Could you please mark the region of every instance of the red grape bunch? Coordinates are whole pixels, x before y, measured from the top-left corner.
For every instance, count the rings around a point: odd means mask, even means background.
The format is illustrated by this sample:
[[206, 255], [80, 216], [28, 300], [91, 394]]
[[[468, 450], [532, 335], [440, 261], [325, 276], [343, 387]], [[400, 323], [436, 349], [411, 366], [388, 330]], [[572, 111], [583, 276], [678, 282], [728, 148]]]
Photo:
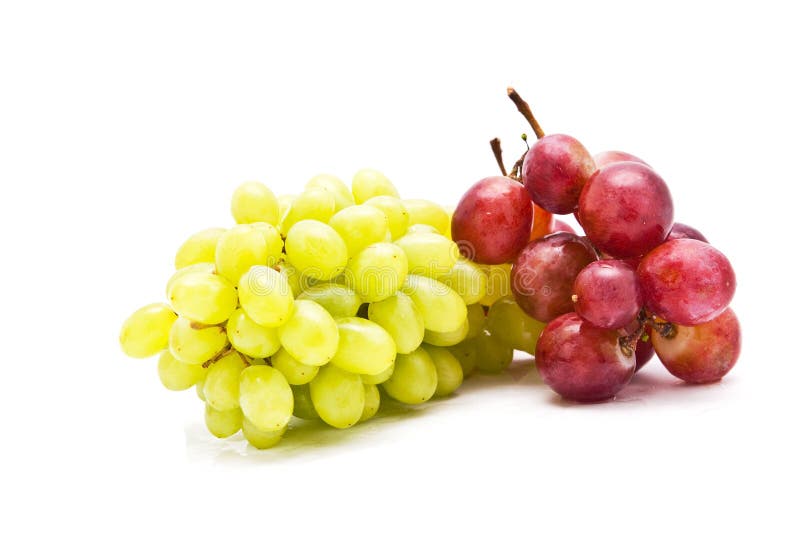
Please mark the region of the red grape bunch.
[[[493, 139], [491, 145], [503, 176], [484, 178], [468, 189], [453, 212], [451, 232], [463, 255], [477, 262], [491, 265], [511, 263], [510, 288], [517, 305], [538, 325], [532, 345], [536, 366], [544, 382], [566, 399], [590, 403], [613, 398], [655, 353], [670, 373], [689, 383], [705, 383], [720, 380], [736, 363], [741, 347], [740, 323], [729, 306], [737, 284], [731, 263], [697, 229], [673, 221], [673, 202], [667, 183], [650, 165], [630, 154], [618, 151], [603, 152], [594, 156], [575, 138], [562, 134], [545, 135], [525, 101], [511, 87], [507, 93], [539, 138], [506, 174], [499, 139]], [[586, 236], [577, 235], [570, 226], [553, 218], [553, 214], [573, 214]]]

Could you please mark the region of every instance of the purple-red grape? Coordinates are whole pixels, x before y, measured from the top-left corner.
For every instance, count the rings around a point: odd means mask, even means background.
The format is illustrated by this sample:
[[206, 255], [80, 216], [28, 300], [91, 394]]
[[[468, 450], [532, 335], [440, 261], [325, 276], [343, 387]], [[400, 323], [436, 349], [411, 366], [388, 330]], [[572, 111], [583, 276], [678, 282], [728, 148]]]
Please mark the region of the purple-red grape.
[[694, 325], [710, 321], [725, 310], [732, 300], [736, 286], [735, 274], [729, 261], [724, 255], [712, 246], [704, 242], [692, 239], [675, 239], [663, 243], [644, 257], [637, 270], [645, 306], [649, 312], [667, 321], [683, 325]]
[[641, 339], [637, 342], [635, 353], [636, 361], [636, 366], [635, 371], [638, 372], [645, 364], [651, 360], [655, 352], [652, 344], [649, 338], [647, 342]]
[[686, 224], [675, 222], [666, 240], [687, 238], [702, 241], [708, 243], [708, 239], [698, 230]]
[[568, 313], [551, 321], [543, 331], [538, 342], [535, 361], [538, 370], [544, 382], [564, 398], [584, 402], [602, 401], [611, 398], [631, 380], [636, 366], [636, 359], [633, 353], [625, 354], [620, 345], [618, 331], [597, 328], [585, 321], [575, 313]]
[[558, 232], [566, 232], [576, 234], [575, 230], [567, 223], [561, 220], [557, 219], [553, 221], [553, 233]]
[[527, 153], [523, 162], [522, 175], [524, 185], [534, 202], [551, 213], [566, 214], [574, 212], [578, 205], [578, 200], [585, 183], [595, 170], [594, 160], [584, 146], [575, 138], [562, 134], [545, 135], [535, 143]]
[[531, 229], [533, 210], [529, 195], [521, 184], [507, 177], [490, 177], [479, 181], [464, 193], [453, 214], [451, 228], [452, 237], [465, 257], [483, 264], [499, 264], [511, 262], [522, 248], [528, 243]]
[[596, 172], [585, 185], [579, 201], [579, 212], [580, 222], [591, 242], [602, 251], [616, 258], [629, 258], [643, 255], [663, 242], [673, 225], [673, 204], [669, 190], [663, 179], [648, 166], [633, 162], [623, 162], [609, 165]]
[[694, 383], [705, 383], [719, 380], [734, 366], [739, 357], [741, 346], [741, 332], [738, 320], [732, 309], [728, 308], [711, 321], [693, 326], [675, 326], [675, 336], [667, 338], [654, 331], [652, 339], [655, 350], [663, 364], [671, 374], [687, 382]]
[[599, 169], [614, 163], [625, 162], [637, 162], [649, 166], [646, 162], [635, 156], [626, 152], [620, 151], [606, 151], [594, 155], [593, 159], [594, 159], [596, 167]]
[[643, 300], [635, 270], [623, 260], [599, 260], [588, 265], [577, 275], [573, 288], [575, 311], [584, 319], [597, 327], [607, 329], [616, 329], [624, 327], [634, 321], [642, 308]]
[[584, 267], [598, 258], [587, 238], [564, 232], [558, 232], [530, 242], [519, 254], [511, 270], [511, 288], [517, 302], [526, 313], [539, 321], [547, 322], [565, 313], [573, 311], [572, 290], [575, 278]]

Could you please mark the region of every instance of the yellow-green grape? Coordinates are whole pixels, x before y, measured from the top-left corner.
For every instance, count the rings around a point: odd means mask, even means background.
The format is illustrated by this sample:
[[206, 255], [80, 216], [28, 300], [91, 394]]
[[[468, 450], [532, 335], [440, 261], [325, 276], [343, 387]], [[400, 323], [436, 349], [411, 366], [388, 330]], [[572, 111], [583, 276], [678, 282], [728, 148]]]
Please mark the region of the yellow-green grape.
[[407, 354], [418, 348], [425, 334], [425, 326], [422, 314], [409, 296], [399, 291], [394, 295], [378, 302], [370, 303], [368, 310], [369, 320], [377, 324], [387, 331], [394, 341], [398, 353]]
[[192, 322], [185, 318], [181, 317], [174, 322], [169, 334], [169, 350], [175, 358], [187, 364], [201, 364], [212, 358], [227, 347], [228, 340], [225, 328], [219, 325], [208, 326]]
[[426, 350], [421, 347], [406, 355], [399, 354], [396, 359], [394, 371], [391, 377], [381, 385], [387, 394], [395, 400], [408, 404], [420, 404], [430, 399], [436, 391], [438, 378], [435, 364]]
[[250, 225], [260, 232], [266, 244], [267, 256], [266, 265], [271, 267], [277, 265], [281, 259], [283, 252], [283, 241], [279, 232], [275, 227], [267, 223], [254, 223]]
[[339, 344], [339, 332], [336, 322], [328, 312], [320, 305], [313, 301], [307, 300], [296, 300], [292, 315], [289, 320], [279, 328], [278, 334], [282, 346], [290, 355], [303, 364], [315, 366], [320, 366], [327, 363], [333, 358]]
[[361, 375], [362, 381], [364, 384], [368, 384], [377, 385], [382, 383], [386, 381], [393, 374], [394, 368], [394, 363], [382, 372], [375, 375]]
[[287, 277], [275, 270], [265, 266], [254, 266], [248, 272], [244, 274], [239, 282], [238, 291], [240, 303], [249, 318], [261, 326], [275, 328], [285, 323], [291, 315], [294, 304], [294, 298]]
[[235, 408], [230, 410], [222, 411], [217, 410], [207, 404], [205, 406], [205, 424], [210, 433], [216, 437], [222, 439], [229, 437], [235, 434], [242, 428], [243, 418], [241, 409]]
[[329, 174], [319, 174], [310, 179], [305, 186], [305, 190], [316, 189], [323, 189], [331, 193], [335, 201], [335, 211], [337, 212], [356, 203], [351, 192], [345, 183], [337, 177]]
[[308, 384], [296, 386], [291, 386], [294, 398], [294, 406], [293, 415], [304, 420], [316, 420], [320, 418], [313, 405]]
[[539, 337], [546, 324], [536, 320], [525, 313], [518, 305], [513, 297], [503, 297], [495, 302], [489, 309], [486, 319], [486, 328], [492, 335], [497, 337], [507, 345], [534, 355]]
[[[240, 376], [246, 366], [240, 355], [233, 350], [227, 355], [210, 365], [204, 383], [204, 395], [207, 403], [215, 409], [222, 411], [232, 410], [239, 407], [240, 389]], [[265, 366], [255, 366], [261, 369]]]
[[327, 281], [333, 279], [344, 270], [348, 260], [347, 246], [341, 236], [327, 224], [314, 220], [304, 220], [295, 224], [288, 233], [285, 244], [287, 260], [298, 270], [301, 276], [322, 281]]
[[165, 295], [169, 294], [174, 283], [183, 276], [188, 274], [195, 273], [216, 274], [216, 265], [212, 262], [203, 262], [186, 266], [178, 270], [171, 276], [166, 285]]
[[119, 341], [123, 351], [126, 355], [137, 358], [151, 357], [168, 347], [170, 331], [177, 318], [176, 314], [167, 305], [159, 303], [154, 303], [143, 307], [137, 310], [123, 322], [119, 336]]
[[290, 208], [292, 203], [297, 197], [297, 195], [291, 195], [285, 194], [277, 197], [279, 208], [280, 217], [279, 220], [283, 221]]
[[460, 296], [447, 286], [435, 280], [426, 277], [408, 274], [402, 291], [410, 297], [421, 313], [426, 329], [438, 332], [447, 332], [455, 330], [461, 326], [467, 317], [466, 306]]
[[432, 226], [426, 224], [416, 223], [418, 224], [413, 224], [409, 226], [407, 230], [407, 234], [422, 233], [430, 233], [437, 234], [441, 235], [437, 229]]
[[473, 338], [474, 339], [468, 339], [459, 344], [449, 348], [450, 351], [459, 362], [462, 368], [463, 376], [466, 377], [472, 374], [476, 368], [477, 364], [477, 339]]
[[273, 447], [279, 443], [289, 425], [285, 425], [279, 429], [273, 430], [264, 430], [258, 427], [246, 418], [242, 419], [242, 431], [245, 438], [254, 448], [261, 450]]
[[203, 388], [204, 388], [205, 376], [195, 384], [195, 391], [198, 398], [205, 403], [205, 396]]
[[226, 230], [223, 228], [211, 228], [196, 233], [192, 235], [179, 247], [174, 260], [175, 269], [179, 270], [190, 265], [198, 263], [213, 263], [215, 259], [216, 246], [219, 238]]
[[440, 397], [449, 395], [459, 388], [463, 381], [464, 376], [462, 367], [458, 359], [453, 355], [451, 351], [445, 348], [436, 346], [424, 345], [424, 347], [433, 361], [437, 372], [437, 386], [435, 396]]
[[389, 179], [382, 173], [373, 169], [362, 169], [355, 174], [352, 180], [352, 193], [357, 204], [361, 204], [371, 198], [378, 196], [384, 196], [399, 197], [398, 191]]
[[393, 196], [382, 195], [369, 198], [364, 204], [378, 208], [387, 216], [388, 224], [388, 228], [391, 234], [391, 241], [398, 239], [405, 234], [409, 225], [409, 215], [404, 204], [400, 199]]
[[468, 332], [466, 338], [467, 339], [471, 339], [476, 337], [483, 331], [486, 320], [486, 314], [481, 304], [472, 304], [467, 307]]
[[368, 246], [360, 252], [350, 261], [345, 272], [345, 279], [348, 286], [353, 288], [363, 301], [369, 303], [383, 300], [395, 294], [403, 284], [408, 272], [408, 264], [406, 255], [402, 249], [394, 244], [381, 242]]
[[307, 282], [300, 275], [296, 268], [290, 264], [282, 260], [276, 267], [276, 268], [287, 280], [294, 296], [296, 297], [302, 293], [307, 289]]
[[321, 283], [308, 288], [299, 295], [298, 300], [310, 300], [319, 304], [329, 312], [333, 318], [351, 317], [355, 316], [362, 303], [361, 299], [354, 290], [344, 285], [330, 282], [328, 283]]
[[336, 428], [347, 428], [357, 423], [363, 413], [365, 402], [365, 392], [360, 376], [343, 370], [335, 366], [329, 365], [322, 368], [309, 386], [314, 409], [323, 421]]
[[236, 288], [226, 279], [218, 275], [199, 272], [195, 272], [183, 276], [174, 281], [170, 288], [168, 296], [172, 309], [181, 316], [196, 322], [210, 325], [224, 323], [230, 316], [236, 308], [238, 303]]
[[487, 277], [486, 294], [479, 302], [483, 305], [489, 307], [496, 301], [501, 298], [512, 294], [510, 276], [511, 268], [511, 264], [502, 264], [500, 265], [480, 265], [480, 268], [485, 272]]
[[368, 384], [364, 384], [365, 400], [364, 408], [361, 416], [358, 422], [363, 422], [373, 417], [378, 412], [380, 405], [380, 393], [376, 385]]
[[271, 358], [272, 366], [283, 374], [287, 381], [291, 385], [301, 385], [306, 384], [312, 380], [318, 372], [319, 367], [311, 365], [307, 365], [300, 362], [289, 354], [286, 350], [282, 348]]
[[279, 221], [279, 207], [277, 199], [272, 191], [260, 182], [250, 181], [242, 184], [234, 191], [231, 202], [231, 212], [237, 224], [244, 224], [262, 222], [276, 226]]
[[169, 350], [163, 350], [160, 355], [157, 368], [159, 378], [164, 386], [168, 389], [174, 391], [180, 391], [189, 389], [205, 377], [207, 370], [199, 364], [188, 364], [176, 359]]
[[495, 335], [491, 335], [488, 331], [484, 331], [475, 339], [477, 355], [476, 365], [479, 370], [488, 373], [498, 373], [506, 369], [510, 364], [513, 359], [513, 348], [505, 343]]
[[254, 358], [266, 358], [276, 353], [280, 347], [277, 329], [264, 327], [251, 320], [241, 308], [234, 311], [228, 321], [226, 327], [228, 338], [233, 348], [241, 353]]
[[306, 190], [295, 198], [280, 225], [282, 235], [286, 236], [293, 226], [299, 222], [306, 220], [315, 220], [326, 224], [335, 212], [335, 198], [331, 193], [323, 189], [317, 188], [314, 189]]
[[427, 200], [419, 199], [409, 199], [403, 201], [409, 214], [409, 225], [420, 224], [425, 224], [435, 228], [438, 233], [445, 235], [448, 231], [450, 224], [450, 219], [446, 210], [438, 204]]
[[381, 242], [384, 238], [388, 229], [388, 218], [379, 208], [367, 205], [355, 205], [346, 208], [332, 216], [329, 221], [329, 225], [343, 238], [346, 244], [349, 256], [352, 257], [366, 247], [374, 243]]
[[479, 267], [470, 261], [460, 257], [449, 271], [437, 277], [439, 281], [452, 288], [455, 292], [459, 294], [467, 305], [478, 303], [486, 296], [488, 279], [487, 274]]
[[249, 366], [240, 373], [239, 389], [239, 400], [244, 417], [261, 430], [277, 431], [288, 424], [293, 412], [293, 394], [288, 382], [281, 372], [271, 366]]
[[240, 225], [234, 227], [223, 234], [218, 241], [216, 253], [216, 272], [235, 285], [242, 275], [254, 265], [266, 265], [267, 259], [267, 247], [263, 233], [251, 225]]
[[397, 353], [395, 344], [388, 332], [375, 323], [359, 317], [352, 317], [337, 320], [339, 335], [338, 349], [330, 363], [344, 370], [359, 374], [375, 375], [381, 373], [391, 366]]
[[429, 330], [426, 330], [424, 337], [424, 342], [427, 344], [442, 347], [447, 347], [455, 345], [466, 339], [469, 332], [469, 321], [465, 320], [460, 327], [453, 331], [449, 332], [437, 332]]
[[435, 233], [408, 233], [394, 243], [404, 250], [408, 260], [408, 272], [412, 274], [434, 277], [442, 276], [454, 267], [459, 256], [458, 246], [454, 242], [443, 236]]
[[448, 223], [446, 231], [444, 235], [450, 239], [452, 239], [451, 231], [452, 229], [452, 217], [455, 210], [455, 206], [447, 206], [444, 208], [448, 216]]

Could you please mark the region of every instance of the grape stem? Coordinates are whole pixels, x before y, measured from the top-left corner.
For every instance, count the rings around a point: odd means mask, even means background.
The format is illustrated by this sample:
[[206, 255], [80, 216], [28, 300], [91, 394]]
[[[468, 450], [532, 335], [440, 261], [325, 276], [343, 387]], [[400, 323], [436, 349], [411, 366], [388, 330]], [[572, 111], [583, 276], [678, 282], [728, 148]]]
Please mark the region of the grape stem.
[[502, 150], [500, 140], [499, 138], [494, 138], [490, 141], [490, 145], [495, 158], [499, 168], [503, 176], [508, 176], [502, 157]]
[[657, 319], [655, 315], [648, 314], [645, 320], [646, 323], [650, 325], [652, 329], [659, 333], [659, 335], [667, 339], [674, 338], [677, 334], [677, 327], [673, 323]]
[[211, 358], [202, 364], [202, 368], [206, 368], [220, 360], [229, 354], [232, 350], [230, 344], [226, 344], [220, 351]]
[[634, 332], [627, 336], [623, 336], [619, 338], [620, 347], [623, 353], [627, 357], [631, 357], [635, 355], [636, 347], [639, 340], [645, 333], [645, 322], [640, 320], [638, 328]]
[[508, 87], [507, 92], [508, 96], [516, 106], [518, 111], [523, 115], [533, 130], [538, 139], [540, 139], [546, 135], [534, 116], [528, 104], [518, 93], [513, 87]]

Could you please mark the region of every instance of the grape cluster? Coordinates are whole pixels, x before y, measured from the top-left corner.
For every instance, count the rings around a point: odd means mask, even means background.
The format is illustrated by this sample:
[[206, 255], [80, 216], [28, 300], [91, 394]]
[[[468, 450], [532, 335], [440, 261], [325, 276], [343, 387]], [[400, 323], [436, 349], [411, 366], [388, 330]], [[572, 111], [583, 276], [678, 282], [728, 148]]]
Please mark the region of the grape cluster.
[[[510, 294], [510, 265], [480, 266], [464, 258], [450, 236], [450, 213], [435, 203], [424, 200], [401, 200], [394, 185], [378, 171], [362, 170], [354, 176], [351, 188], [333, 175], [313, 177], [299, 195], [278, 197], [262, 183], [248, 182], [235, 189], [230, 206], [236, 226], [203, 230], [189, 237], [176, 252], [174, 273], [166, 285], [167, 302], [147, 305], [133, 313], [123, 324], [119, 339], [124, 352], [137, 359], [158, 354], [158, 375], [165, 388], [177, 391], [194, 388], [205, 405], [205, 422], [211, 434], [224, 439], [240, 431], [255, 448], [268, 448], [279, 442], [293, 418], [320, 419], [333, 427], [348, 428], [377, 414], [383, 394], [402, 403], [417, 404], [453, 393], [474, 368], [497, 372], [509, 364], [515, 347], [533, 351], [542, 324], [524, 315]], [[483, 305], [492, 305], [487, 318]]]
[[[482, 179], [465, 193], [452, 216], [452, 236], [467, 257], [490, 264], [511, 262], [511, 290], [516, 303], [535, 325], [518, 320], [514, 327], [531, 331], [530, 348], [543, 381], [565, 398], [578, 401], [599, 401], [614, 397], [631, 379], [634, 373], [656, 353], [670, 373], [689, 383], [702, 383], [719, 380], [733, 367], [739, 356], [741, 335], [738, 320], [729, 306], [736, 287], [735, 274], [727, 258], [693, 228], [673, 221], [673, 201], [666, 183], [646, 162], [626, 152], [612, 151], [592, 156], [576, 138], [561, 134], [545, 135], [516, 91], [509, 89], [509, 95], [539, 137], [507, 175]], [[573, 214], [586, 236], [576, 234], [567, 224], [553, 219], [553, 214]], [[498, 139], [491, 142], [498, 162], [505, 175]]]

